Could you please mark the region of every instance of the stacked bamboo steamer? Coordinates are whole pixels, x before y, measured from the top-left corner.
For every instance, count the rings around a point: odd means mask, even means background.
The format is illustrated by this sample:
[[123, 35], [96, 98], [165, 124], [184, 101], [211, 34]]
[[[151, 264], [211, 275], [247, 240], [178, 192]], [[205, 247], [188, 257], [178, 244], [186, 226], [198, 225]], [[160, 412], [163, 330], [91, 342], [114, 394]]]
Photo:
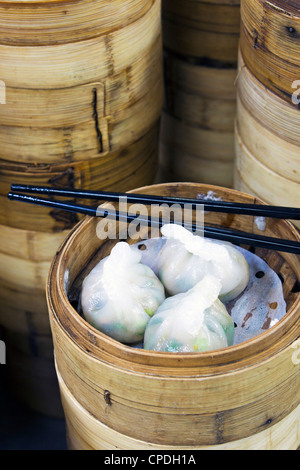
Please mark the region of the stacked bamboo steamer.
[[165, 90], [165, 100], [161, 133], [160, 159], [170, 180], [185, 180], [227, 186], [233, 186], [234, 150], [234, 121], [236, 113], [236, 94], [235, 85], [240, 24], [240, 0], [197, 0], [163, 0], [162, 17], [164, 50]]
[[[69, 447], [74, 450], [124, 450], [141, 449], [154, 451], [164, 449], [176, 451], [188, 450], [296, 450], [300, 443], [299, 422], [300, 412], [299, 322], [300, 314], [300, 293], [297, 288], [300, 266], [297, 255], [256, 248], [255, 253], [264, 260], [281, 278], [287, 313], [280, 321], [257, 336], [228, 348], [200, 353], [185, 354], [150, 351], [124, 345], [102, 333], [87, 322], [80, 312], [79, 302], [83, 279], [99, 261], [109, 255], [117, 239], [101, 240], [95, 236], [97, 222], [96, 218], [85, 218], [69, 235], [54, 258], [49, 274], [47, 289], [47, 296], [55, 349], [56, 365], [67, 425]], [[134, 192], [167, 196], [174, 195], [179, 198], [194, 197], [212, 191], [223, 200], [245, 203], [263, 203], [254, 197], [231, 189], [190, 183], [168, 183], [135, 189]], [[228, 219], [228, 214], [209, 212], [207, 218], [209, 223], [255, 233], [259, 231], [253, 216], [237, 215]], [[287, 221], [268, 218], [265, 229], [265, 235], [300, 240], [299, 232]], [[127, 243], [139, 243], [129, 238]]]
[[163, 102], [162, 46], [161, 41], [161, 0], [117, 0], [51, 1], [37, 2], [33, 0], [23, 2], [0, 0], [0, 78], [5, 87], [5, 104], [0, 104], [0, 261], [0, 325], [6, 329], [7, 353], [7, 365], [14, 385], [23, 401], [40, 412], [53, 415], [61, 413], [59, 400], [54, 397], [58, 388], [53, 359], [53, 347], [45, 291], [46, 279], [51, 260], [61, 243], [78, 220], [76, 215], [46, 208], [8, 201], [7, 196], [12, 182], [65, 188], [98, 189], [124, 191], [153, 181], [157, 169], [159, 120]]
[[295, 1], [256, 1], [241, 1], [241, 45], [239, 71], [237, 86], [237, 104], [236, 143], [235, 188], [257, 195], [270, 204], [293, 206], [299, 206], [300, 198], [300, 113], [299, 109], [300, 67], [299, 57], [300, 51], [298, 36], [300, 28], [300, 13]]

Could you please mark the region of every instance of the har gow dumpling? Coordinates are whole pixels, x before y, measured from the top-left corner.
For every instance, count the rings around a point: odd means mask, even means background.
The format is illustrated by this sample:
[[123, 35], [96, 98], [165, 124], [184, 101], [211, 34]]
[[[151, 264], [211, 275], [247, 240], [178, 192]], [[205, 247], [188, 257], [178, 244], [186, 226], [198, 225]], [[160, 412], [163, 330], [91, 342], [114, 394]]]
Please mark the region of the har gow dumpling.
[[86, 319], [96, 328], [111, 337], [123, 343], [135, 343], [142, 340], [147, 323], [165, 298], [164, 287], [150, 267], [140, 263], [142, 253], [132, 250], [127, 242], [118, 242], [111, 251], [110, 255], [99, 262], [86, 277], [83, 282], [81, 296], [81, 307]]
[[224, 305], [218, 298], [221, 287], [220, 281], [211, 275], [207, 275], [190, 290], [167, 298], [158, 309], [156, 313], [150, 320], [146, 328], [144, 339], [144, 349], [157, 351], [172, 352], [203, 352], [227, 347], [233, 345], [234, 333], [234, 324]]
[[172, 224], [166, 224], [161, 229], [162, 234], [167, 240], [161, 252], [158, 267], [158, 276], [164, 285], [168, 294], [173, 295], [184, 292], [190, 289], [207, 274], [211, 274], [221, 281], [220, 300], [223, 302], [228, 302], [238, 296], [246, 287], [249, 281], [249, 266], [247, 261], [243, 254], [235, 247], [230, 243], [211, 239], [193, 234], [180, 225]]

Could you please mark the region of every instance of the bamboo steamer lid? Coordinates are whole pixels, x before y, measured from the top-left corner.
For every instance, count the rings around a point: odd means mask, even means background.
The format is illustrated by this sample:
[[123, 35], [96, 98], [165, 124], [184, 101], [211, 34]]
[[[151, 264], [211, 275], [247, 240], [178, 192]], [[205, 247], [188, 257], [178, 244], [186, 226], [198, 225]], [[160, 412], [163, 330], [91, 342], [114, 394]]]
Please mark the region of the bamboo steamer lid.
[[300, 26], [300, 16], [298, 3], [293, 0], [274, 0], [270, 1], [262, 0], [241, 0], [241, 31], [240, 44], [246, 65], [257, 78], [261, 82], [279, 96], [289, 102], [294, 92], [293, 83], [299, 79], [300, 73], [299, 60], [300, 48], [298, 38]]
[[[116, 240], [103, 241], [96, 237], [97, 219], [85, 218], [70, 234], [53, 261], [48, 280], [47, 297], [55, 351], [56, 364], [62, 395], [71, 448], [112, 448], [117, 441], [119, 449], [135, 448], [137, 444], [148, 449], [152, 445], [180, 450], [185, 448], [206, 449], [223, 444], [235, 449], [252, 447], [279, 449], [283, 446], [295, 450], [299, 445], [299, 364], [294, 359], [299, 347], [300, 294], [295, 288], [300, 269], [298, 256], [262, 250], [255, 250], [283, 279], [283, 289], [288, 312], [279, 322], [264, 333], [242, 344], [206, 354], [179, 354], [151, 352], [125, 346], [97, 331], [84, 320], [71, 305], [66, 293], [73, 298], [79, 295], [81, 280], [100, 258], [107, 255]], [[223, 199], [254, 203], [256, 198], [230, 189], [198, 184], [169, 183], [133, 190], [143, 193], [192, 197], [212, 191]], [[253, 217], [223, 214], [207, 213], [207, 222], [258, 232]], [[265, 235], [300, 240], [298, 231], [286, 221], [267, 219]], [[234, 393], [223, 393], [229, 389]], [[64, 282], [67, 273], [68, 284]]]
[[240, 17], [239, 2], [210, 2], [186, 0], [164, 0], [162, 3], [162, 15], [165, 47], [173, 52], [186, 56], [194, 57], [211, 61], [217, 61], [236, 64], [237, 59], [236, 54], [239, 37]]

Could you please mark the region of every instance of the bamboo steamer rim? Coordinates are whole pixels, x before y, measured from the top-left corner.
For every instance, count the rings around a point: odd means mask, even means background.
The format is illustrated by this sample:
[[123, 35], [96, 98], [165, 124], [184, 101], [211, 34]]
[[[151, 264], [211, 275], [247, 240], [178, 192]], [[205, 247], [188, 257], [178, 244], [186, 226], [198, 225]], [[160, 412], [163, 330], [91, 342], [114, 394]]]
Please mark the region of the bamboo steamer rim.
[[[298, 17], [300, 16], [299, 5], [298, 1], [296, 0], [256, 0], [267, 8], [271, 8], [275, 10], [281, 15], [290, 16], [290, 14], [293, 14]], [[245, 1], [247, 0], [241, 0], [241, 2]]]
[[[256, 353], [256, 361], [260, 362], [266, 360], [278, 352], [277, 341], [281, 338], [280, 351], [295, 342], [299, 336], [300, 308], [300, 292], [288, 313], [279, 321], [265, 332], [239, 344], [218, 350], [199, 353], [174, 353], [151, 351], [133, 348], [123, 344], [109, 337], [93, 327], [79, 315], [69, 302], [64, 286], [66, 261], [74, 240], [85, 227], [93, 223], [93, 217], [86, 217], [75, 226], [54, 257], [49, 272], [47, 281], [46, 292], [49, 311], [54, 320], [70, 339], [75, 344], [97, 360], [102, 359], [113, 361], [121, 361], [122, 366], [126, 365], [147, 373], [164, 374], [164, 367], [168, 367], [170, 373], [175, 370], [184, 376], [189, 376], [193, 373], [207, 375], [213, 375], [232, 372], [255, 363], [249, 361]], [[233, 189], [212, 185], [193, 183], [173, 183], [167, 183], [168, 188], [174, 188], [184, 184], [199, 191], [224, 191], [232, 197], [238, 196], [249, 203], [267, 204], [265, 202], [248, 194]], [[138, 188], [127, 192], [138, 192], [151, 194], [157, 194], [157, 189], [166, 187], [166, 183]], [[284, 220], [282, 222], [290, 232], [290, 239], [300, 241], [300, 234], [290, 222]], [[80, 339], [89, 339], [89, 348], [85, 350]], [[59, 300], [58, 306], [53, 304], [53, 294], [58, 296]]]

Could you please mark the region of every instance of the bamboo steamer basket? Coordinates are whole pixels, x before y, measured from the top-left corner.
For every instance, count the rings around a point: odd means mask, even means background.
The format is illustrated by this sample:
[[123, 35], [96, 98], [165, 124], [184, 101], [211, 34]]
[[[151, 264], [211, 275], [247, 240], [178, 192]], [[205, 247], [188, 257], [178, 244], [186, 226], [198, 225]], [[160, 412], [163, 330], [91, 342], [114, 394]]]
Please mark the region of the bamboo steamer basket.
[[0, 224], [25, 230], [44, 232], [55, 232], [70, 229], [78, 220], [76, 215], [62, 211], [42, 207], [27, 205], [24, 211], [24, 205], [6, 199], [12, 183], [43, 185], [54, 187], [84, 189], [117, 189], [121, 192], [133, 187], [135, 183], [144, 184], [153, 181], [157, 170], [158, 150], [158, 138], [159, 122], [157, 122], [144, 136], [126, 148], [98, 158], [65, 164], [42, 163], [38, 165], [31, 163], [17, 163], [0, 160]]
[[0, 238], [4, 243], [0, 253], [1, 268], [0, 277], [0, 323], [10, 332], [11, 366], [17, 388], [26, 395], [26, 400], [50, 406], [51, 393], [47, 393], [47, 384], [52, 391], [53, 375], [57, 383], [52, 360], [44, 356], [44, 351], [36, 357], [33, 350], [20, 351], [20, 334], [31, 344], [33, 335], [36, 341], [47, 339], [51, 345], [51, 335], [45, 291], [46, 278], [51, 259], [65, 234], [79, 219], [74, 214], [14, 203], [6, 199], [12, 183], [40, 185], [62, 188], [126, 190], [153, 181], [157, 169], [159, 120], [163, 102], [163, 86], [160, 0], [103, 0], [41, 1], [29, 0], [25, 2], [0, 0], [0, 43], [1, 83], [5, 84], [6, 103], [0, 108]]
[[[145, 135], [159, 119], [163, 98], [162, 51], [161, 43], [160, 0], [151, 1], [126, 0], [126, 5], [122, 5], [122, 13], [112, 20], [114, 13], [120, 9], [120, 1], [54, 2], [50, 0], [41, 4], [36, 2], [11, 2], [8, 9], [6, 1], [0, 3], [4, 18], [1, 27], [5, 38], [0, 44], [1, 78], [6, 87], [6, 105], [0, 108], [0, 141], [3, 147], [0, 158], [12, 161], [60, 163], [96, 159], [124, 149]], [[87, 17], [97, 12], [99, 16], [87, 24]], [[26, 33], [25, 45], [21, 31]]]
[[184, 121], [193, 126], [220, 132], [232, 132], [236, 111], [236, 95], [235, 82], [237, 73], [235, 69], [231, 68], [218, 69], [211, 67], [196, 65], [181, 59], [170, 53], [165, 51], [164, 55], [165, 77], [165, 82], [166, 92], [164, 109], [168, 114]]
[[239, 28], [240, 18], [239, 1], [210, 2], [187, 0], [183, 2], [182, 0], [163, 0], [162, 5], [162, 15], [164, 35], [164, 41], [166, 48], [183, 56], [189, 56], [210, 61], [219, 61], [234, 64], [237, 60], [236, 54], [239, 38]]
[[164, 50], [165, 98], [162, 119], [160, 145], [160, 159], [167, 175], [169, 181], [192, 181], [231, 187], [233, 183], [234, 149], [234, 121], [236, 113], [236, 95], [235, 86], [238, 43], [228, 45], [227, 38], [233, 38], [234, 30], [238, 39], [239, 23], [239, 2], [218, 2], [172, 1], [164, 0], [162, 11], [163, 38]]
[[[97, 218], [84, 218], [70, 234], [53, 260], [47, 284], [47, 298], [54, 344], [56, 366], [67, 425], [69, 445], [73, 449], [223, 449], [296, 449], [299, 445], [299, 395], [300, 375], [299, 364], [295, 359], [299, 346], [300, 295], [296, 288], [300, 272], [299, 259], [294, 255], [257, 249], [255, 253], [264, 258], [282, 279], [287, 312], [283, 319], [264, 333], [239, 345], [208, 353], [194, 354], [179, 354], [151, 352], [126, 346], [102, 334], [87, 323], [70, 304], [79, 296], [81, 280], [97, 261], [108, 254], [117, 240], [103, 241], [96, 237]], [[139, 188], [136, 192], [193, 198], [211, 191], [226, 200], [252, 203], [261, 201], [250, 196], [231, 189], [193, 183], [169, 183]], [[260, 232], [253, 218], [249, 216], [207, 213], [206, 222], [254, 232]], [[299, 234], [293, 226], [286, 221], [267, 219], [264, 235], [300, 240]]]
[[[20, 88], [15, 85], [6, 87], [6, 105], [0, 107], [0, 140], [2, 147], [1, 157], [8, 161], [66, 163], [102, 157], [126, 147], [144, 136], [158, 119], [161, 111], [163, 95], [162, 70], [160, 65], [161, 59], [161, 40], [157, 39], [149, 52], [121, 71], [106, 79], [105, 83], [97, 82], [61, 88], [42, 89], [43, 84], [39, 85], [41, 89]], [[100, 143], [98, 129], [101, 134]]]
[[199, 157], [209, 160], [214, 160], [233, 161], [234, 156], [233, 137], [233, 132], [227, 131], [221, 132], [192, 125], [188, 122], [180, 120], [166, 113], [163, 113], [161, 126], [162, 140], [172, 146]]
[[161, 121], [160, 156], [163, 165], [171, 181], [189, 181], [196, 182], [200, 181], [209, 184], [215, 184], [228, 187], [232, 186], [233, 182], [234, 154], [234, 136], [233, 131], [227, 131], [213, 130], [199, 127], [189, 122], [180, 120], [165, 112], [163, 112]]
[[168, 181], [189, 181], [193, 182], [204, 181], [208, 184], [216, 184], [223, 185], [230, 188], [233, 184], [233, 169], [234, 163], [233, 159], [228, 161], [220, 159], [207, 159], [186, 153], [174, 145], [166, 144], [161, 143], [160, 148], [161, 165], [168, 177]]
[[240, 44], [246, 65], [259, 80], [261, 82], [280, 97], [289, 102], [294, 91], [293, 87], [293, 83], [299, 80], [300, 73], [299, 60], [300, 46], [299, 48], [298, 34], [300, 23], [299, 5], [293, 0], [274, 0], [270, 1], [262, 0], [241, 0], [241, 31]]

